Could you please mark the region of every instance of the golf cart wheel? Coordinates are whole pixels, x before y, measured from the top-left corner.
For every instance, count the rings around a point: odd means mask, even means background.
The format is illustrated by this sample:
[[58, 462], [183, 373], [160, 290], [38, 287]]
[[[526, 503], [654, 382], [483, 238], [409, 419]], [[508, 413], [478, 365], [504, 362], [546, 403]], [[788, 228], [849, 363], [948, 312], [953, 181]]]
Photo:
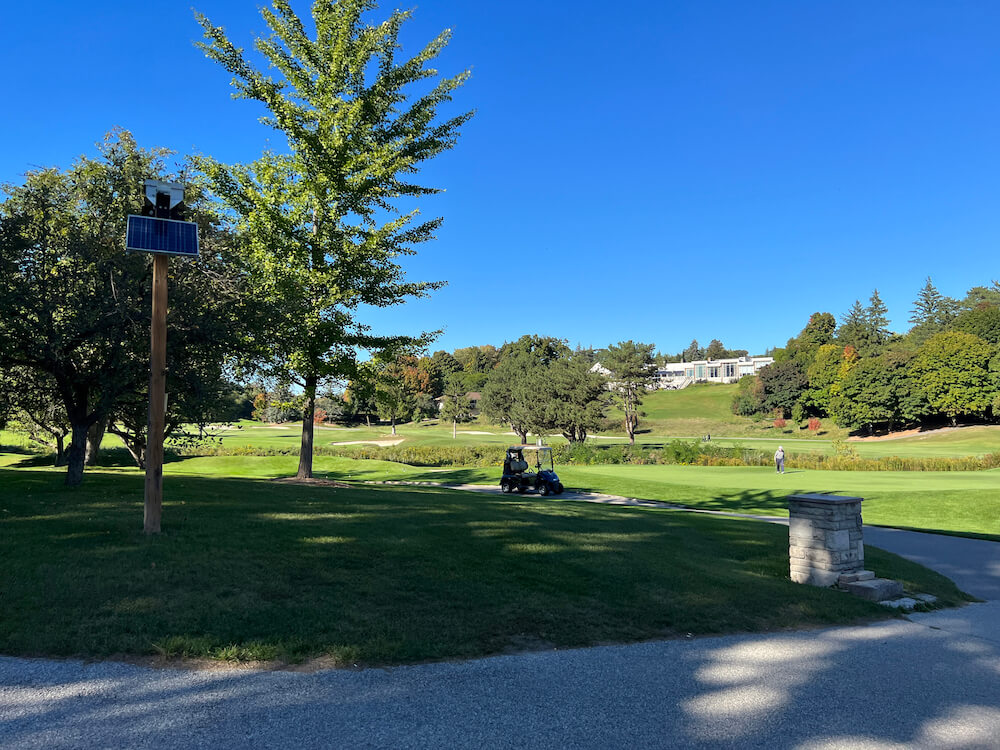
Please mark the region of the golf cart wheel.
[[564, 490], [564, 486], [561, 482], [556, 484], [555, 491], [556, 494], [562, 494]]
[[500, 486], [502, 493], [506, 494], [510, 493], [510, 486], [506, 480], [501, 480]]
[[549, 495], [552, 491], [550, 485], [546, 482], [542, 482], [539, 486], [538, 490], [540, 495], [545, 496]]

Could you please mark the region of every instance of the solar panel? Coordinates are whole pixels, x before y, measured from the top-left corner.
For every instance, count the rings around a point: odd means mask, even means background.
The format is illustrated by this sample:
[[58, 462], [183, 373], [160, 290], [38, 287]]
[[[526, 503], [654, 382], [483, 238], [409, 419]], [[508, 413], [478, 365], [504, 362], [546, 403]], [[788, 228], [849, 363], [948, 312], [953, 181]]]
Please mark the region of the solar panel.
[[198, 257], [199, 252], [197, 223], [133, 215], [128, 215], [127, 219], [126, 250]]

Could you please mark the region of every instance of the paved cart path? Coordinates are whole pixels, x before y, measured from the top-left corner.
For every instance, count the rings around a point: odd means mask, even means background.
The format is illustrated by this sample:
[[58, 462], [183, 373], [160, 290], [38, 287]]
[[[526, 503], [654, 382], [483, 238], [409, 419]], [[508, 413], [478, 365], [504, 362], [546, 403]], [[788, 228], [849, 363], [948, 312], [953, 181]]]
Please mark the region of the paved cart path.
[[1000, 748], [1000, 543], [865, 527], [866, 540], [939, 569], [988, 602], [871, 625], [797, 632], [686, 639], [574, 650], [537, 652], [468, 661], [395, 668], [303, 673], [224, 669], [193, 671], [145, 668], [125, 664], [0, 658], [0, 748], [204, 748], [291, 747], [622, 748]]

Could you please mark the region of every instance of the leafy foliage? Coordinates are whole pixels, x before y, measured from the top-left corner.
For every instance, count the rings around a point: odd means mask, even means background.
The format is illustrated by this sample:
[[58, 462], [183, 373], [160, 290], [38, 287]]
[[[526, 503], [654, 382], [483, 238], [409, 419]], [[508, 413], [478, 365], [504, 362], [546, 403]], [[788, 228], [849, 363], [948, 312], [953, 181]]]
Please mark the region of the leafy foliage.
[[[217, 25], [198, 15], [207, 39], [200, 47], [232, 75], [237, 98], [259, 101], [269, 112], [263, 121], [286, 136], [290, 154], [266, 153], [249, 165], [223, 165], [207, 157], [199, 160], [214, 189], [235, 213], [241, 244], [256, 295], [267, 312], [266, 351], [257, 351], [270, 375], [298, 378], [306, 394], [299, 476], [311, 477], [312, 413], [319, 382], [350, 374], [356, 347], [377, 351], [417, 341], [405, 336], [375, 336], [357, 316], [360, 305], [391, 306], [438, 289], [442, 283], [407, 281], [398, 258], [414, 253], [413, 246], [432, 239], [441, 219], [416, 222], [418, 212], [398, 213], [398, 200], [424, 197], [438, 191], [411, 180], [422, 163], [453, 147], [471, 112], [438, 121], [438, 113], [468, 77], [468, 72], [439, 80], [424, 94], [409, 98], [409, 87], [438, 77], [431, 64], [446, 46], [450, 34], [443, 32], [409, 60], [398, 60], [400, 30], [411, 14], [397, 10], [379, 25], [368, 25], [363, 16], [375, 3], [365, 0], [321, 0], [312, 4], [313, 37], [286, 0], [276, 0], [261, 12], [271, 35], [256, 40], [255, 47], [279, 76], [257, 68]], [[383, 391], [381, 409], [390, 402]]]
[[642, 402], [642, 395], [653, 381], [654, 373], [654, 364], [652, 356], [654, 345], [638, 343], [628, 340], [609, 347], [603, 361], [604, 366], [611, 372], [609, 378], [611, 390], [618, 404], [624, 413], [624, 426], [631, 445], [635, 443], [635, 433], [639, 419], [639, 408]]
[[944, 332], [931, 337], [919, 350], [913, 360], [912, 371], [918, 385], [926, 395], [931, 407], [948, 417], [954, 422], [959, 415], [982, 415], [989, 409], [994, 397], [998, 391], [997, 374], [991, 370], [990, 363], [997, 351], [988, 343], [970, 334], [962, 332]]
[[[147, 404], [151, 266], [150, 255], [124, 252], [126, 214], [139, 212], [143, 204], [143, 179], [169, 179], [163, 163], [164, 150], [141, 150], [129, 132], [116, 130], [99, 145], [99, 159], [81, 158], [65, 173], [53, 169], [30, 172], [22, 185], [5, 187], [9, 197], [0, 208], [0, 368], [21, 367], [49, 377], [73, 432], [68, 455], [67, 483], [76, 485], [82, 480], [88, 428], [110, 420], [121, 424], [139, 411], [130, 434], [143, 446]], [[218, 228], [218, 218], [203, 199], [197, 185], [188, 184], [185, 197], [190, 219], [199, 223], [202, 257], [172, 264], [167, 351], [169, 392], [167, 432], [176, 431], [183, 422], [202, 422], [212, 417], [212, 402], [223, 388], [222, 369], [230, 352], [240, 349], [254, 312], [243, 306], [236, 266], [229, 264], [228, 236]]]

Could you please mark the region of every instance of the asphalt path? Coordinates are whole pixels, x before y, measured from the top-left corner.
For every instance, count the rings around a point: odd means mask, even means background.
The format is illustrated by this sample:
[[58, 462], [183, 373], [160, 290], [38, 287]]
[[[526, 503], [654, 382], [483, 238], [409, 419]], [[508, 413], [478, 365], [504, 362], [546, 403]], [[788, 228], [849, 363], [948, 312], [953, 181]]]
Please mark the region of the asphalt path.
[[383, 669], [331, 670], [308, 673], [223, 668], [202, 670], [156, 669], [111, 662], [92, 663], [0, 657], [0, 748], [214, 748], [281, 747], [304, 748], [541, 748], [564, 747], [595, 748], [1000, 748], [1000, 543], [865, 527], [866, 541], [941, 570], [966, 590], [990, 602], [868, 625], [796, 632], [685, 639], [574, 650], [535, 652], [468, 661]]

